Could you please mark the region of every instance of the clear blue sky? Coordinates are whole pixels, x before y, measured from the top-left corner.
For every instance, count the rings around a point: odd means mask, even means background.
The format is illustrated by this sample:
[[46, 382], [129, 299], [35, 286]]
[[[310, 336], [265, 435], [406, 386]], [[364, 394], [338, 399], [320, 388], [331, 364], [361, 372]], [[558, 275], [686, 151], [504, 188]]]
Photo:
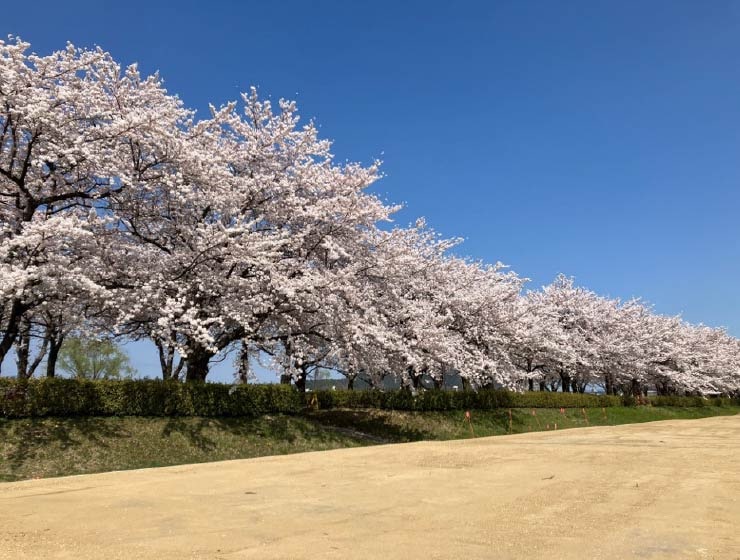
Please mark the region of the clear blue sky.
[[21, 35], [40, 54], [62, 47], [68, 40], [80, 46], [100, 45], [122, 63], [138, 62], [145, 73], [160, 70], [169, 90], [180, 95], [187, 105], [204, 111], [208, 102], [222, 103], [255, 84], [265, 97], [297, 99], [303, 118], [314, 118], [340, 158], [366, 162], [381, 156], [387, 176], [376, 188], [388, 200], [408, 204], [398, 220], [404, 225], [422, 214], [442, 234], [466, 237], [462, 252], [476, 258], [507, 263], [538, 287], [562, 271], [602, 294], [621, 297], [642, 296], [664, 314], [681, 313], [690, 321], [725, 327], [740, 336], [740, 3], [727, 1], [590, 1], [371, 2], [162, 2], [38, 1], [3, 6], [0, 33]]

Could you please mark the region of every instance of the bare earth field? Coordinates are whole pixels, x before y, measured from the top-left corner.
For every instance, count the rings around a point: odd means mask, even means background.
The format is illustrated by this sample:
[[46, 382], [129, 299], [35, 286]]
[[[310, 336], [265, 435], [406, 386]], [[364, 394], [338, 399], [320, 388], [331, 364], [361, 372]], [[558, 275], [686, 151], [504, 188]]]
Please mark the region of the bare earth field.
[[389, 445], [204, 464], [0, 484], [0, 559], [208, 559], [369, 558], [394, 559], [623, 558], [673, 558], [740, 559], [740, 416], [534, 433], [473, 440]]

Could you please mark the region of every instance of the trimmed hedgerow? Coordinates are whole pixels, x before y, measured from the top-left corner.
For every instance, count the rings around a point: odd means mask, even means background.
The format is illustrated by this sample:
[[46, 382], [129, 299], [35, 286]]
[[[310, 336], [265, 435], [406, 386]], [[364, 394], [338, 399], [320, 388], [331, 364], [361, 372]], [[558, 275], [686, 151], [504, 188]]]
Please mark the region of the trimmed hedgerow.
[[337, 408], [372, 408], [411, 411], [435, 411], [476, 409], [483, 410], [501, 408], [593, 408], [621, 406], [634, 406], [641, 403], [657, 406], [676, 406], [687, 407], [740, 405], [740, 400], [725, 398], [681, 397], [652, 397], [638, 401], [633, 397], [536, 391], [520, 393], [494, 390], [466, 391], [446, 391], [434, 390], [421, 392], [415, 397], [408, 391], [399, 390], [383, 392], [375, 390], [364, 391], [320, 391], [315, 393], [317, 406], [324, 409]]
[[320, 391], [303, 395], [292, 386], [271, 384], [238, 386], [214, 383], [183, 383], [154, 380], [94, 381], [67, 379], [35, 379], [24, 381], [8, 378], [0, 380], [0, 417], [13, 418], [55, 416], [65, 417], [84, 416], [193, 416], [216, 417], [255, 416], [271, 413], [297, 414], [307, 407], [320, 409], [343, 408], [400, 410], [408, 411], [483, 410], [505, 408], [589, 408], [638, 405], [694, 407], [740, 405], [738, 399], [669, 396], [637, 400], [633, 397], [547, 392], [533, 392], [517, 393], [497, 390], [463, 391], [424, 390], [415, 396], [406, 390]]
[[735, 406], [740, 405], [740, 398], [716, 397], [682, 396], [657, 396], [648, 398], [649, 403], [654, 406], [669, 407], [693, 407], [716, 406]]
[[621, 397], [611, 396], [548, 392], [533, 392], [519, 393], [492, 390], [468, 391], [442, 391], [436, 390], [420, 392], [415, 398], [409, 391], [400, 390], [384, 392], [369, 390], [365, 391], [320, 391], [315, 393], [319, 408], [372, 408], [402, 410], [432, 411], [476, 409], [517, 408], [544, 408], [605, 407], [622, 405]]
[[9, 418], [55, 416], [201, 416], [209, 417], [256, 416], [268, 413], [298, 414], [304, 407], [303, 398], [295, 389], [284, 385], [251, 385], [233, 386], [225, 384], [183, 383], [152, 380], [96, 381], [65, 379], [45, 379], [22, 381], [11, 379], [0, 379], [0, 416]]

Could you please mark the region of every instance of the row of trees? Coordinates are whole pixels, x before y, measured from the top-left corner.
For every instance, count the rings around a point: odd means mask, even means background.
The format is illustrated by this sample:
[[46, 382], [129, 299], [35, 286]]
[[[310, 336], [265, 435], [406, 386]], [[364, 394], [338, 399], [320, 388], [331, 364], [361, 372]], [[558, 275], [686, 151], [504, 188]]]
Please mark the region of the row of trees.
[[28, 376], [43, 358], [47, 375], [54, 376], [59, 351], [66, 337], [84, 334], [151, 339], [158, 348], [163, 378], [205, 381], [213, 358], [235, 348], [239, 357], [239, 377], [247, 379], [250, 357], [265, 356], [301, 388], [314, 368], [328, 369], [378, 385], [385, 376], [396, 376], [407, 386], [418, 389], [425, 380], [439, 384], [446, 372], [457, 371], [468, 384], [570, 391], [601, 383], [608, 392], [641, 390], [652, 384], [665, 393], [679, 391], [737, 393], [740, 388], [740, 344], [726, 332], [658, 315], [638, 301], [623, 302], [598, 296], [562, 276], [540, 291], [523, 292], [523, 279], [499, 264], [488, 265], [455, 256], [450, 251], [459, 241], [442, 239], [421, 221], [406, 229], [388, 225], [398, 207], [386, 204], [367, 190], [379, 178], [379, 165], [338, 164], [312, 124], [299, 125], [295, 104], [281, 100], [277, 111], [253, 91], [201, 118], [166, 91], [157, 75], [142, 78], [135, 65], [123, 68], [102, 50], [81, 50], [72, 46], [48, 56], [31, 55], [27, 42], [0, 42], [0, 365], [14, 348], [19, 376]]

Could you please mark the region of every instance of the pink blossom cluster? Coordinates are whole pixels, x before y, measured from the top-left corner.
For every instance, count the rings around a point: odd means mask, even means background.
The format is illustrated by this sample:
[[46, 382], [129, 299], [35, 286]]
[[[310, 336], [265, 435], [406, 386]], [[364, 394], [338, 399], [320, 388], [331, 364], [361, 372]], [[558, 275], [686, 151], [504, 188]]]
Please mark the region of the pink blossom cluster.
[[540, 291], [523, 291], [524, 279], [502, 266], [475, 262], [450, 253], [459, 240], [442, 239], [421, 220], [409, 227], [393, 227], [391, 220], [398, 207], [385, 203], [367, 189], [380, 177], [379, 162], [368, 166], [334, 161], [330, 142], [319, 138], [314, 123], [300, 124], [295, 103], [262, 101], [254, 90], [200, 118], [165, 90], [159, 75], [143, 77], [135, 65], [121, 67], [107, 52], [68, 47], [45, 57], [33, 54], [28, 43], [13, 38], [0, 44], [0, 365], [13, 349], [19, 375], [30, 376], [43, 364], [53, 377], [58, 350], [70, 334], [152, 339], [159, 351], [163, 377], [205, 381], [212, 358], [238, 348], [240, 376], [247, 378], [250, 358], [266, 359], [301, 387], [317, 367], [379, 385], [388, 375], [415, 389], [455, 371], [470, 385], [581, 391], [601, 384], [609, 393], [655, 387], [661, 392], [736, 393], [740, 390], [740, 344], [723, 330], [691, 325], [676, 317], [661, 317], [639, 301], [622, 302], [598, 296], [562, 276]]

